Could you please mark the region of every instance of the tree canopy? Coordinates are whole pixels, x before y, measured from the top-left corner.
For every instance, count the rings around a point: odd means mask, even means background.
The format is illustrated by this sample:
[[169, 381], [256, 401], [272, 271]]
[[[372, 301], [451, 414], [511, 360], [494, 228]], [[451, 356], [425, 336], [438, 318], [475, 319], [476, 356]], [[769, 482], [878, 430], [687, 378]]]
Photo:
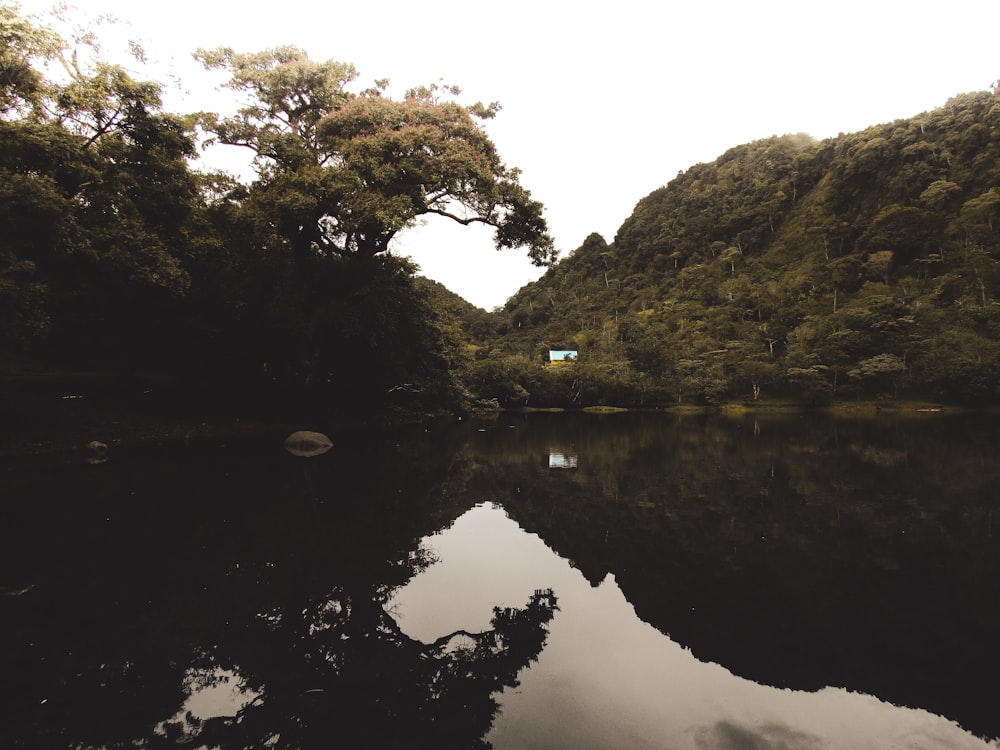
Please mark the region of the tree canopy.
[[[184, 296], [192, 281], [184, 260], [194, 246], [189, 224], [198, 208], [197, 178], [188, 166], [195, 153], [193, 137], [181, 116], [162, 113], [159, 86], [135, 79], [123, 66], [103, 61], [86, 38], [75, 47], [49, 28], [37, 26], [6, 6], [0, 9], [4, 47], [0, 55], [3, 85], [0, 97], [0, 182], [4, 196], [0, 213], [0, 309], [4, 310], [0, 348], [38, 346], [50, 352], [119, 357], [123, 341], [137, 336], [134, 324], [149, 315], [159, 319], [171, 297]], [[132, 347], [137, 353], [158, 335], [148, 327], [149, 337], [135, 338]], [[59, 77], [44, 74], [49, 63], [60, 71]]]
[[[89, 31], [64, 36], [4, 4], [0, 10], [0, 356], [27, 356], [52, 365], [173, 372], [192, 379], [279, 393], [304, 389], [347, 408], [377, 411], [391, 401], [426, 410], [463, 401], [458, 362], [465, 354], [459, 329], [444, 320], [442, 295], [417, 283], [415, 265], [390, 253], [392, 238], [430, 216], [494, 228], [496, 248], [522, 248], [540, 265], [556, 258], [541, 206], [520, 183], [518, 170], [504, 164], [482, 124], [498, 112], [498, 105], [458, 104], [458, 88], [435, 86], [412, 89], [399, 101], [388, 96], [385, 80], [359, 91], [357, 71], [348, 62], [315, 62], [292, 45], [248, 54], [223, 48], [195, 53], [204, 66], [228, 72], [228, 87], [241, 95], [242, 109], [225, 116], [210, 112], [181, 115], [163, 112], [160, 85], [143, 77], [141, 49], [129, 67], [104, 59], [96, 36]], [[197, 141], [241, 146], [253, 151], [256, 176], [246, 184], [231, 175], [194, 171]]]
[[206, 67], [222, 69], [231, 75], [228, 86], [247, 95], [251, 102], [232, 118], [202, 117], [202, 124], [221, 143], [244, 146], [254, 151], [259, 177], [251, 196], [255, 211], [264, 214], [271, 207], [273, 225], [288, 238], [295, 254], [372, 256], [386, 252], [397, 233], [416, 224], [421, 217], [436, 215], [464, 224], [480, 223], [494, 227], [496, 249], [523, 247], [538, 266], [551, 263], [556, 256], [539, 203], [519, 183], [519, 170], [507, 167], [478, 121], [495, 116], [497, 104], [464, 106], [442, 96], [461, 93], [454, 87], [431, 86], [411, 89], [400, 102], [385, 96], [386, 80], [356, 95], [345, 87], [358, 77], [352, 65], [330, 61], [318, 64], [296, 47], [283, 47], [248, 55], [224, 48], [196, 53]]

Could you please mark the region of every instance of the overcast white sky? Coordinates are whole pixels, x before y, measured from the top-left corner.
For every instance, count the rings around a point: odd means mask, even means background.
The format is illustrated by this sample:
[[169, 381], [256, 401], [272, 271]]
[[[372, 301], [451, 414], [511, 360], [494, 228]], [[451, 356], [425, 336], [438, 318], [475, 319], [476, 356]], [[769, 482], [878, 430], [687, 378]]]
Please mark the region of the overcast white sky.
[[[840, 2], [693, 0], [684, 3], [629, 0], [603, 3], [508, 0], [503, 3], [395, 0], [228, 2], [216, 0], [76, 0], [83, 14], [110, 13], [129, 24], [155, 63], [181, 77], [190, 98], [172, 88], [167, 107], [173, 111], [213, 108], [213, 84], [189, 57], [197, 47], [230, 46], [245, 52], [294, 43], [316, 60], [335, 59], [356, 64], [363, 84], [389, 77], [395, 91], [440, 80], [462, 86], [464, 103], [498, 100], [504, 109], [486, 128], [508, 165], [522, 168], [522, 182], [544, 205], [555, 243], [565, 256], [596, 230], [610, 242], [639, 199], [695, 163], [711, 161], [732, 146], [776, 134], [806, 132], [820, 139], [939, 107], [953, 94], [984, 90], [1000, 76], [1000, 5], [984, 0], [845, 0]], [[486, 310], [504, 303], [517, 289], [540, 274], [519, 251], [494, 252], [489, 232], [449, 225], [443, 220], [401, 234], [393, 252], [413, 257], [424, 273]], [[21, 0], [24, 12], [42, 12], [51, 2]]]

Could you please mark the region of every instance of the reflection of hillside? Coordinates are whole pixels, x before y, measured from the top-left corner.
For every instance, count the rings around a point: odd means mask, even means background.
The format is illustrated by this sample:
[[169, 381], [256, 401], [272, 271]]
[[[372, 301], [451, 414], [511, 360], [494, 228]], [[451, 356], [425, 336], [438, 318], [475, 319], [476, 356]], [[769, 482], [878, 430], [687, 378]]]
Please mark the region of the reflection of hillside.
[[[904, 423], [891, 420], [856, 422], [810, 419], [724, 421], [711, 417], [610, 416], [603, 418], [550, 415], [472, 435], [464, 450], [479, 470], [466, 479], [469, 490], [501, 502], [518, 522], [568, 558], [595, 584], [612, 572], [639, 615], [705, 660], [716, 661], [741, 675], [769, 684], [805, 689], [834, 685], [872, 693], [892, 702], [929, 709], [958, 720], [973, 731], [1000, 735], [992, 677], [1000, 665], [994, 646], [1000, 611], [995, 593], [1000, 567], [1000, 552], [992, 528], [1000, 484], [1000, 448], [993, 423], [968, 419]], [[548, 472], [544, 463], [550, 444], [571, 442], [580, 461], [575, 472]]]
[[[385, 605], [395, 590], [433, 561], [419, 540], [446, 527], [476, 502], [494, 500], [597, 584], [610, 572], [641, 617], [705, 659], [762, 682], [808, 689], [833, 684], [943, 714], [982, 734], [999, 735], [991, 677], [1000, 664], [994, 645], [1000, 613], [995, 593], [1000, 557], [991, 527], [997, 507], [1000, 444], [993, 424], [972, 420], [914, 423], [813, 420], [729, 421], [703, 416], [542, 414], [384, 435], [334, 436], [335, 450], [317, 459], [294, 459], [279, 449], [249, 455], [238, 448], [116, 455], [100, 466], [2, 468], [0, 486], [7, 514], [0, 530], [0, 700], [7, 709], [0, 745], [11, 746], [175, 746], [176, 741], [147, 733], [174, 716], [174, 730], [213, 747], [265, 746], [268, 733], [286, 719], [301, 725], [282, 729], [303, 747], [326, 746], [331, 731], [373, 723], [387, 737], [434, 741], [441, 726], [452, 726], [467, 747], [488, 727], [495, 705], [491, 696], [538, 653], [552, 602], [539, 600], [496, 621], [480, 653], [454, 657], [402, 637]], [[254, 698], [236, 723], [181, 724], [178, 715], [198, 679], [233, 674]], [[549, 468], [554, 451], [578, 457], [573, 470]], [[435, 691], [452, 674], [450, 698], [440, 702]], [[521, 644], [505, 653], [492, 650], [499, 641]]]

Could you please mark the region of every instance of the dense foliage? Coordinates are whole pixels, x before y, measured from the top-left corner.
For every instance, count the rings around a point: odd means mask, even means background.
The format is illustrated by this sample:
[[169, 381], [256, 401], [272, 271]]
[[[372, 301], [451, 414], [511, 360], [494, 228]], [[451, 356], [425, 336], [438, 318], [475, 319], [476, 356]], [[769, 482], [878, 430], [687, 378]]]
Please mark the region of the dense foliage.
[[[940, 109], [817, 143], [803, 134], [772, 137], [731, 149], [711, 164], [697, 164], [639, 202], [610, 245], [595, 233], [568, 257], [510, 299], [497, 323], [502, 333], [477, 375], [481, 386], [502, 399], [585, 405], [589, 403], [660, 404], [783, 397], [817, 403], [836, 398], [920, 397], [978, 404], [1000, 399], [1000, 101], [987, 92], [957, 96]], [[578, 349], [580, 363], [571, 368], [543, 368], [548, 348]]]
[[[772, 137], [731, 149], [711, 164], [697, 164], [640, 201], [610, 244], [596, 233], [558, 264], [539, 203], [519, 184], [519, 171], [504, 164], [480, 123], [496, 115], [497, 105], [459, 105], [453, 87], [414, 88], [397, 101], [387, 96], [384, 80], [357, 92], [353, 65], [316, 61], [294, 46], [246, 54], [223, 48], [195, 53], [206, 68], [225, 71], [244, 108], [232, 115], [164, 113], [159, 86], [104, 60], [88, 34], [69, 42], [6, 5], [0, 8], [0, 359], [78, 370], [162, 373], [244, 402], [322, 405], [328, 414], [499, 406], [663, 405], [780, 398], [816, 403], [843, 398], [927, 398], [976, 404], [1000, 402], [1000, 102], [995, 91], [962, 95], [931, 112], [819, 142], [803, 134]], [[492, 314], [415, 275], [415, 266], [390, 252], [392, 238], [430, 214], [493, 228], [497, 248], [521, 248], [548, 271]], [[257, 175], [250, 182], [194, 170], [198, 141], [244, 147], [252, 154]], [[548, 367], [548, 349], [579, 350], [573, 365]]]
[[[447, 314], [450, 298], [416, 279], [413, 264], [390, 253], [391, 239], [427, 214], [494, 228], [496, 248], [523, 248], [537, 265], [551, 264], [555, 255], [540, 205], [520, 183], [518, 170], [505, 166], [479, 122], [497, 114], [497, 105], [460, 105], [454, 86], [411, 89], [399, 102], [386, 95], [385, 81], [359, 92], [349, 88], [358, 76], [352, 65], [332, 61], [316, 63], [294, 46], [246, 54], [225, 48], [195, 53], [206, 68], [225, 70], [244, 107], [230, 117], [205, 112], [182, 116], [163, 113], [159, 85], [139, 80], [131, 67], [105, 62], [92, 34], [68, 40], [9, 6], [0, 6], [0, 351], [1, 359], [75, 370], [172, 375], [216, 399], [222, 393], [250, 403], [323, 405], [333, 414], [377, 413], [385, 409], [426, 410], [464, 405], [468, 399], [458, 378], [467, 336]], [[198, 140], [244, 147], [252, 151], [257, 176], [247, 185], [228, 175], [194, 171]]]

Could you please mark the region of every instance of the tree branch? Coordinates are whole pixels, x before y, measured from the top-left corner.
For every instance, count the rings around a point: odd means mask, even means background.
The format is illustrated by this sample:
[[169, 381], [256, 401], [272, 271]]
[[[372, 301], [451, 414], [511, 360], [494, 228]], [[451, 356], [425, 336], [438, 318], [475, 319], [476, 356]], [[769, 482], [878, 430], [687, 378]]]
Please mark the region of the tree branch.
[[429, 207], [425, 209], [425, 213], [439, 215], [452, 220], [464, 226], [468, 226], [474, 223], [479, 223], [491, 226], [496, 226], [495, 222], [487, 218], [482, 217], [478, 215], [470, 218], [463, 218], [442, 209], [434, 209]]
[[88, 139], [84, 145], [84, 149], [86, 149], [93, 145], [96, 141], [112, 129], [122, 112], [120, 107], [107, 121], [103, 126], [96, 127], [96, 132]]
[[478, 633], [473, 633], [463, 629], [459, 629], [447, 635], [441, 636], [431, 643], [427, 645], [427, 649], [439, 649], [448, 644], [451, 640], [457, 636], [465, 636], [473, 640], [478, 642], [485, 637], [494, 631], [486, 631]]

